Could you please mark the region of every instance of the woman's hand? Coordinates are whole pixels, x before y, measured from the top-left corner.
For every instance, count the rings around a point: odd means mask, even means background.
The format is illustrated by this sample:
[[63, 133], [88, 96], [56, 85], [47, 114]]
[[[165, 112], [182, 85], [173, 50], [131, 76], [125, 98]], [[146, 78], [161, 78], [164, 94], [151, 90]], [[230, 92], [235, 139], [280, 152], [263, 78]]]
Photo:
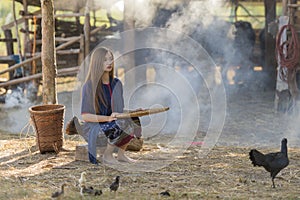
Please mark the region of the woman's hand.
[[118, 119], [117, 118], [116, 116], [120, 113], [114, 112], [109, 116], [108, 117], [108, 122], [110, 122]]

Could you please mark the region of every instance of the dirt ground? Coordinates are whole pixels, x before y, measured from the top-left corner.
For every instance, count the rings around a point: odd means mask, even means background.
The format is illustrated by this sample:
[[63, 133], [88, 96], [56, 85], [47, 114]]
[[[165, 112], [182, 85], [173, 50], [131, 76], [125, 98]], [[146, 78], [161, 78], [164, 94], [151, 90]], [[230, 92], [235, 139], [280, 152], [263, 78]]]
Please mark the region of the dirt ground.
[[[82, 171], [87, 172], [87, 184], [97, 189], [101, 189], [103, 193], [100, 197], [87, 195], [83, 199], [300, 199], [299, 187], [300, 181], [300, 150], [296, 148], [289, 148], [290, 165], [280, 173], [275, 182], [276, 188], [271, 188], [271, 180], [268, 174], [261, 168], [253, 167], [248, 158], [249, 148], [234, 147], [230, 146], [223, 147], [219, 146], [214, 148], [205, 158], [199, 158], [199, 146], [192, 146], [182, 155], [169, 165], [153, 172], [124, 172], [101, 164], [97, 166], [84, 162], [74, 160], [76, 144], [83, 143], [76, 137], [66, 139], [64, 145], [65, 150], [58, 154], [52, 153], [40, 154], [35, 143], [35, 139], [29, 136], [20, 138], [15, 136], [2, 134], [0, 144], [1, 156], [0, 161], [1, 181], [0, 199], [50, 199], [51, 194], [64, 182], [68, 184], [65, 190], [65, 199], [81, 199], [79, 189], [76, 185]], [[110, 184], [118, 174], [121, 178], [121, 186], [116, 195], [108, 190]], [[154, 145], [145, 141], [144, 150], [138, 153], [128, 152], [131, 157], [137, 159], [140, 155], [156, 149]], [[171, 197], [163, 197], [159, 194], [167, 189]], [[262, 152], [277, 151], [273, 148], [262, 148]]]
[[[180, 150], [177, 146], [164, 149], [173, 153], [163, 155], [162, 147], [158, 146], [157, 140], [145, 140], [143, 149], [139, 152], [126, 152], [129, 156], [147, 164], [151, 167], [151, 163], [165, 163], [162, 167], [152, 171], [138, 170], [138, 164], [122, 164], [117, 168], [101, 164], [96, 166], [89, 163], [75, 160], [75, 145], [86, 143], [78, 136], [64, 136], [64, 150], [58, 154], [52, 153], [40, 154], [33, 134], [27, 134], [25, 130], [19, 134], [12, 134], [1, 130], [0, 141], [0, 183], [2, 188], [0, 192], [0, 199], [50, 199], [52, 193], [58, 189], [62, 183], [67, 183], [65, 190], [65, 199], [300, 199], [300, 155], [298, 127], [298, 117], [294, 115], [276, 114], [273, 108], [273, 94], [263, 93], [249, 93], [237, 96], [229, 95], [227, 106], [227, 114], [223, 131], [215, 147], [204, 157], [199, 157], [201, 146], [201, 141], [206, 130], [201, 130], [194, 143], [181, 154], [176, 155], [176, 151]], [[265, 153], [279, 150], [282, 137], [288, 137], [290, 165], [281, 172], [275, 180], [276, 188], [272, 188], [270, 175], [262, 168], [252, 166], [247, 153], [254, 147]], [[81, 198], [77, 183], [83, 171], [87, 172], [87, 184], [96, 189], [101, 189], [103, 194], [99, 196], [86, 195]], [[116, 194], [110, 192], [108, 188], [118, 174], [121, 178], [121, 186]], [[161, 196], [160, 193], [168, 189], [170, 197]], [[70, 119], [72, 113], [66, 112], [66, 121]], [[64, 98], [60, 96], [60, 102], [64, 103]], [[149, 153], [156, 156], [147, 157]], [[71, 95], [69, 92], [63, 95]]]

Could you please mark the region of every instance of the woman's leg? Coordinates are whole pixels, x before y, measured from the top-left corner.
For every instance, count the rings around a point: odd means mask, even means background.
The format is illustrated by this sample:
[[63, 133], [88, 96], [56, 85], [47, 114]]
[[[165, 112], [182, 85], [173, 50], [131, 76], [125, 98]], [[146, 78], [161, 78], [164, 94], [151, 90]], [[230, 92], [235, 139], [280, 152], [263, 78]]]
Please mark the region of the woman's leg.
[[94, 164], [98, 164], [97, 158], [96, 145], [97, 138], [99, 134], [99, 133], [96, 128], [91, 128], [88, 135], [88, 151], [89, 161]]

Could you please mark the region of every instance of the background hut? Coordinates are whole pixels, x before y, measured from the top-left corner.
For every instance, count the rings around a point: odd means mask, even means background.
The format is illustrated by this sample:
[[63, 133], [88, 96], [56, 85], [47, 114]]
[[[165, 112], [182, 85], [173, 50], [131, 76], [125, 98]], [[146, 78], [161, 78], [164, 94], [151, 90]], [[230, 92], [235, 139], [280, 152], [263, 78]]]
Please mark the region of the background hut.
[[[251, 13], [245, 4], [250, 2], [232, 0], [224, 1], [224, 5], [231, 7], [231, 14], [227, 16], [218, 16], [208, 28], [204, 29], [201, 25], [201, 19], [196, 25], [204, 30], [188, 27], [189, 35], [203, 46], [222, 69], [223, 77], [228, 87], [232, 84], [236, 87], [240, 85], [248, 89], [255, 86], [255, 80], [260, 82], [256, 85], [264, 86], [260, 90], [275, 90], [278, 86], [275, 51], [275, 39], [278, 28], [277, 18], [281, 15], [285, 15], [292, 19], [296, 19], [297, 13], [297, 1], [279, 0], [251, 1], [251, 3], [264, 8], [263, 14]], [[132, 2], [128, 0], [123, 2], [124, 10], [122, 18], [118, 20], [111, 14], [111, 5], [119, 1], [110, 2], [87, 0], [78, 0], [66, 1], [54, 0], [55, 18], [55, 31], [56, 59], [59, 76], [72, 75], [77, 73], [78, 67], [91, 50], [108, 36], [123, 30], [150, 26], [163, 27], [168, 27], [173, 19], [179, 19], [186, 7], [193, 2], [196, 7], [200, 5], [202, 1], [171, 1], [167, 2], [153, 1], [146, 6], [153, 8], [150, 23], [142, 23], [138, 21], [144, 16], [136, 17], [140, 7], [136, 7], [137, 2]], [[1, 27], [4, 34], [0, 41], [5, 42], [7, 55], [0, 57], [0, 63], [7, 63], [10, 67], [0, 71], [0, 75], [9, 73], [9, 80], [1, 79], [0, 88], [14, 87], [18, 84], [34, 80], [38, 82], [41, 77], [41, 21], [40, 0], [14, 0], [23, 7], [20, 11], [13, 7], [12, 11], [20, 15]], [[235, 40], [233, 45], [237, 53], [243, 53], [245, 48], [248, 52], [247, 59], [236, 60], [239, 56], [234, 55], [233, 61], [224, 57], [228, 50], [217, 47], [218, 42], [208, 41], [209, 37], [225, 38], [226, 31], [222, 32], [227, 24], [235, 26]], [[128, 61], [128, 67], [146, 63], [141, 57], [151, 57], [148, 52], [136, 51]], [[134, 78], [126, 79], [127, 83], [132, 82], [132, 84], [140, 79], [145, 79], [147, 72], [145, 71]], [[297, 90], [292, 89], [293, 100], [297, 99]], [[128, 45], [134, 45], [134, 37], [128, 40]], [[276, 12], [279, 4], [282, 9], [281, 13]], [[298, 24], [297, 20], [290, 20], [290, 24]], [[245, 46], [245, 38], [250, 41], [249, 46]], [[225, 20], [220, 27], [219, 19]], [[19, 34], [13, 34], [17, 28]], [[121, 66], [126, 71], [131, 69]], [[208, 34], [207, 38], [203, 37], [204, 33]], [[289, 87], [283, 84], [279, 87]], [[216, 29], [223, 26], [222, 30]], [[259, 21], [259, 27], [255, 25]], [[235, 77], [232, 79], [232, 71]], [[102, 12], [101, 17], [98, 12]]]

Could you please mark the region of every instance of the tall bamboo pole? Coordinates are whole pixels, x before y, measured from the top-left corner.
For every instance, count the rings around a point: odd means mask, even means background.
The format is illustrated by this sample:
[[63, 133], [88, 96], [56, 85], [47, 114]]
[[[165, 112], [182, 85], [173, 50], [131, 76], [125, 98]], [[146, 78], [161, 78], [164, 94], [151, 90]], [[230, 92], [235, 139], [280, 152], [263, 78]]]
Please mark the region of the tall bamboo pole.
[[42, 59], [42, 63], [43, 85], [43, 90], [42, 94], [43, 98], [43, 104], [57, 104], [56, 83], [57, 70], [56, 63], [55, 42], [55, 38], [54, 13], [53, 0], [41, 0], [42, 20]]

